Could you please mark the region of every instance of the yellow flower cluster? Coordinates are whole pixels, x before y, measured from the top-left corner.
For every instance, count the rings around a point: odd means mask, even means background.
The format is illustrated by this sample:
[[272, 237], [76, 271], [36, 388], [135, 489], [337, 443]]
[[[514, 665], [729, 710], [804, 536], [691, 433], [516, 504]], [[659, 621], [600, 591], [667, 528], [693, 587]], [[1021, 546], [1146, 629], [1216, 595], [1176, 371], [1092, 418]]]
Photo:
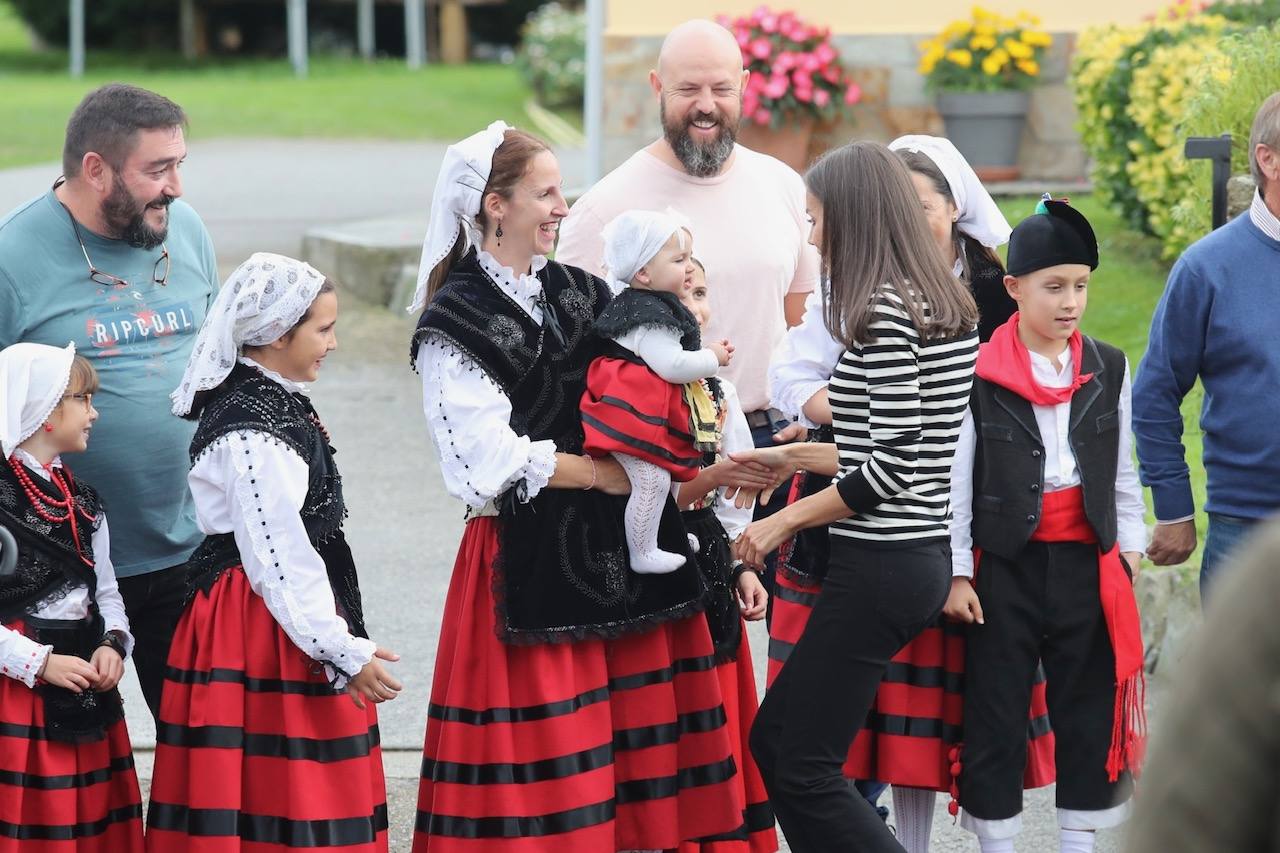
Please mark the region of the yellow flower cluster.
[[936, 36], [920, 43], [919, 72], [941, 85], [958, 88], [1013, 88], [1028, 78], [1036, 78], [1040, 73], [1040, 62], [1044, 49], [1052, 45], [1053, 37], [1040, 29], [1040, 18], [1024, 11], [1011, 18], [975, 5], [969, 18], [951, 22]]
[[1184, 138], [1179, 128], [1190, 99], [1200, 89], [1230, 77], [1230, 62], [1219, 46], [1227, 22], [1218, 16], [1167, 16], [1136, 26], [1112, 26], [1085, 31], [1079, 41], [1071, 75], [1082, 141], [1093, 161], [1092, 178], [1099, 192], [1136, 226], [1141, 226], [1164, 241], [1166, 255], [1173, 255], [1190, 241], [1172, 212], [1186, 192], [1191, 174], [1182, 153]]

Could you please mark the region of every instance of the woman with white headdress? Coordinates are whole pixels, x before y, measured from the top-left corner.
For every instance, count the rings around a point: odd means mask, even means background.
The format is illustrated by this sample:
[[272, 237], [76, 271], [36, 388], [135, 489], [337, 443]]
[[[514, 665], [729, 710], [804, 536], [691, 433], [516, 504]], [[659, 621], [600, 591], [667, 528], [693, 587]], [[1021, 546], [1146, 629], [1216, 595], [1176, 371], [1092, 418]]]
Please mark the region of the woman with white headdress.
[[172, 394], [174, 414], [199, 420], [191, 450], [193, 465], [189, 477], [200, 527], [207, 536], [188, 562], [188, 602], [171, 646], [160, 711], [147, 837], [148, 853], [333, 848], [370, 853], [387, 850], [388, 819], [375, 704], [394, 698], [401, 686], [382, 664], [398, 657], [367, 639], [355, 565], [341, 529], [346, 505], [328, 434], [307, 396], [307, 384], [317, 379], [323, 360], [336, 347], [337, 295], [333, 284], [311, 266], [290, 258], [259, 252], [239, 266], [222, 287], [201, 328], [181, 384]]
[[[899, 842], [911, 853], [927, 853], [937, 791], [953, 791], [951, 748], [960, 738], [963, 671], [963, 626], [940, 619], [898, 653], [886, 674], [872, 717], [853, 745], [843, 771], [848, 777], [863, 780], [859, 788], [879, 792], [871, 780], [893, 784], [894, 817]], [[1008, 241], [1011, 227], [970, 166], [947, 138], [907, 134], [888, 145], [906, 165], [930, 231], [946, 265], [969, 286], [978, 308], [978, 338], [983, 342], [1017, 310], [1003, 285], [1004, 267], [994, 250]], [[773, 404], [811, 430], [810, 441], [831, 443], [831, 411], [827, 398], [828, 381], [845, 348], [826, 328], [822, 289], [811, 294], [802, 324], [790, 330], [772, 360], [769, 376]], [[768, 682], [772, 684], [804, 630], [821, 590], [827, 568], [828, 534], [826, 526], [803, 531], [780, 548], [771, 619]], [[1031, 743], [1026, 781], [1030, 788], [1053, 781], [1053, 740], [1048, 725], [1043, 678], [1034, 692], [1028, 730]], [[787, 499], [793, 502], [828, 487], [832, 473], [818, 469], [795, 475]], [[804, 450], [776, 448], [764, 452], [776, 456], [813, 451], [813, 444]], [[794, 466], [788, 460], [779, 467], [784, 473]]]
[[69, 849], [86, 853], [139, 853], [143, 849], [141, 800], [118, 685], [133, 641], [110, 558], [107, 520], [96, 491], [72, 476], [61, 455], [85, 450], [97, 414], [91, 400], [99, 385], [95, 369], [68, 344], [65, 348], [20, 342], [0, 352], [0, 526], [8, 530], [17, 549], [16, 563], [0, 577], [0, 852]]
[[[497, 123], [449, 148], [437, 181], [413, 311], [422, 310], [409, 358], [422, 376], [425, 413], [448, 491], [467, 504], [467, 521], [446, 600], [429, 711], [414, 844], [416, 853], [478, 850], [569, 853], [676, 848], [682, 840], [733, 833], [743, 825], [744, 807], [703, 607], [706, 588], [693, 562], [661, 575], [631, 572], [623, 520], [629, 481], [617, 460], [585, 456], [579, 405], [598, 342], [588, 332], [612, 297], [606, 281], [547, 259], [566, 210], [557, 160], [540, 139]], [[665, 499], [658, 540], [687, 552], [684, 529], [673, 501]]]

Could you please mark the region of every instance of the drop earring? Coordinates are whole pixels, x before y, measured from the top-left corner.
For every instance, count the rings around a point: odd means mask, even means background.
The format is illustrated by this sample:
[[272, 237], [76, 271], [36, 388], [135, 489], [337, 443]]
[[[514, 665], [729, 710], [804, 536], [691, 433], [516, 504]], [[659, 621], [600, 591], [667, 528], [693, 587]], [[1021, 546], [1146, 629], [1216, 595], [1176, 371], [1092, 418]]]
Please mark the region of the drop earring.
[[54, 427], [47, 422], [43, 424], [43, 428], [45, 432], [50, 433], [53, 431]]
[[504, 233], [502, 227], [501, 221], [500, 221], [496, 230], [495, 235], [497, 241], [497, 245], [501, 247], [501, 239]]

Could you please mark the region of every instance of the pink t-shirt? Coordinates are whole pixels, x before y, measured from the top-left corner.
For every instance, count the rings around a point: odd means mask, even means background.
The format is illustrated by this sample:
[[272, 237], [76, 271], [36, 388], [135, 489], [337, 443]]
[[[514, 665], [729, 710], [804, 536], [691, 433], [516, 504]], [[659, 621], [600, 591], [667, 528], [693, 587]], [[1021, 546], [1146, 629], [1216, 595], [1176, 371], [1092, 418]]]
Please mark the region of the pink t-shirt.
[[577, 200], [561, 227], [556, 260], [603, 275], [602, 227], [619, 214], [630, 209], [664, 210], [669, 207], [689, 218], [694, 229], [694, 255], [706, 265], [712, 313], [707, 340], [726, 338], [737, 348], [730, 365], [720, 372], [737, 387], [744, 412], [768, 407], [767, 371], [772, 351], [785, 332], [784, 297], [790, 293], [807, 293], [816, 287], [819, 271], [818, 253], [807, 243], [808, 225], [805, 215], [805, 190], [801, 178], [780, 161], [738, 145], [730, 167], [715, 178], [695, 178], [641, 149]]

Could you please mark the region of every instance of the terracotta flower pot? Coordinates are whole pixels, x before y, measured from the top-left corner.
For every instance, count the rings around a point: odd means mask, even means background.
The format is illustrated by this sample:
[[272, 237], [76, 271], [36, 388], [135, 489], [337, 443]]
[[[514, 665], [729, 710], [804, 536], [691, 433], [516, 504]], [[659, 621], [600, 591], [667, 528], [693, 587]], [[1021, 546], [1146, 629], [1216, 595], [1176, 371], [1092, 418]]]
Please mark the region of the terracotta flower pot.
[[759, 125], [745, 118], [740, 127], [737, 140], [742, 145], [755, 151], [775, 157], [801, 173], [809, 164], [809, 151], [815, 126], [814, 118], [788, 119], [777, 129]]
[[937, 106], [944, 122], [946, 135], [983, 180], [1013, 180], [1019, 176], [1018, 155], [1029, 104], [1029, 92], [1014, 90], [987, 92], [940, 92], [937, 99]]

